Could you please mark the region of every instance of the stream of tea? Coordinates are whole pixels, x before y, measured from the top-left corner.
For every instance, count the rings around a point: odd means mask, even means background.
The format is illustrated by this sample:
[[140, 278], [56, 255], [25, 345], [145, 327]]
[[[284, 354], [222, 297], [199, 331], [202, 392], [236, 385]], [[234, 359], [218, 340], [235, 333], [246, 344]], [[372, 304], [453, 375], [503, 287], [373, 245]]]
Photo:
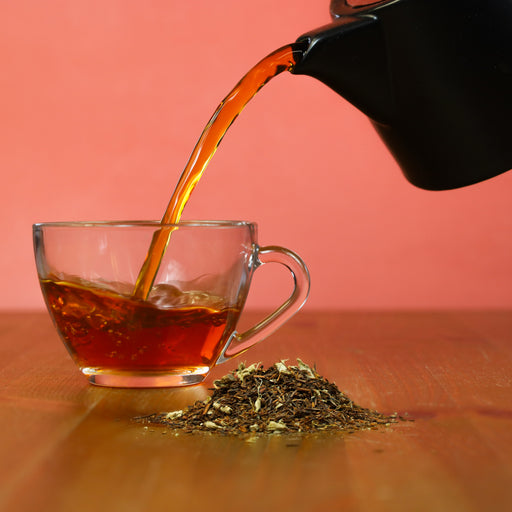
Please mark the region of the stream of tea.
[[156, 231], [136, 282], [133, 297], [137, 299], [145, 300], [148, 296], [151, 289], [174, 228], [172, 225], [178, 223], [184, 208], [193, 190], [203, 173], [227, 130], [253, 96], [271, 79], [282, 72], [291, 70], [303, 53], [292, 45], [287, 45], [273, 52], [262, 60], [246, 74], [217, 108], [201, 135], [178, 182], [161, 222], [162, 227]]

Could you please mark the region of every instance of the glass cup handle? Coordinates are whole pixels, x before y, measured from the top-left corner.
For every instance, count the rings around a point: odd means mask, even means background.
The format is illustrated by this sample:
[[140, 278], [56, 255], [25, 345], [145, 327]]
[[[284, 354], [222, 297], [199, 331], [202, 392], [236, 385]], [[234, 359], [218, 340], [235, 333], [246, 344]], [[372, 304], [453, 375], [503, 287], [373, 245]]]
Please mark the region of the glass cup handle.
[[266, 246], [257, 249], [256, 260], [256, 268], [268, 263], [279, 263], [288, 268], [294, 280], [294, 287], [292, 293], [287, 300], [274, 311], [257, 324], [242, 333], [233, 332], [216, 362], [216, 364], [222, 363], [244, 352], [255, 344], [263, 340], [276, 330], [300, 310], [306, 301], [310, 288], [310, 279], [308, 269], [300, 257], [292, 251], [278, 246]]

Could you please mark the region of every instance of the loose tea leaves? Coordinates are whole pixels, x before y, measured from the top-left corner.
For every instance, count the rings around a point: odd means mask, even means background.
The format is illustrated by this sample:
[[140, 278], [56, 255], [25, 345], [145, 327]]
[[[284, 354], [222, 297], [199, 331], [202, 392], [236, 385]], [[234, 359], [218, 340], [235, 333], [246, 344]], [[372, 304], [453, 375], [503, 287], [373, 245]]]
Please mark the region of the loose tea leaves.
[[318, 374], [314, 368], [297, 359], [298, 365], [288, 367], [282, 360], [266, 370], [257, 363], [246, 367], [242, 362], [236, 370], [215, 381], [212, 396], [183, 410], [151, 415], [144, 418], [147, 422], [162, 424], [184, 432], [204, 431], [219, 432], [235, 435], [250, 433], [309, 433], [321, 431], [335, 431], [354, 432], [358, 430], [371, 429], [397, 422], [402, 419], [397, 414], [387, 415], [356, 405], [332, 383]]

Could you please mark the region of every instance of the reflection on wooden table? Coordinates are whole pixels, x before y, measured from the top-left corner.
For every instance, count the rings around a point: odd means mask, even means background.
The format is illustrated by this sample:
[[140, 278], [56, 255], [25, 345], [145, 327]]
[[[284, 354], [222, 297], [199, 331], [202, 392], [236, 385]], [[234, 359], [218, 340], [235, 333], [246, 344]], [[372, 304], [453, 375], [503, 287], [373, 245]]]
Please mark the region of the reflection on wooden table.
[[379, 511], [471, 511], [504, 510], [512, 507], [512, 312], [427, 313], [303, 312], [265, 342], [245, 354], [240, 360], [270, 365], [279, 360], [301, 357], [359, 404], [386, 413], [408, 413], [415, 421], [348, 435], [270, 435], [242, 438], [211, 434], [177, 434], [165, 428], [151, 427], [132, 421], [135, 416], [180, 408], [206, 397], [213, 381], [235, 367], [238, 359], [217, 368], [204, 385], [182, 389], [115, 389], [92, 387], [78, 372], [58, 338], [46, 314], [5, 313], [0, 315], [0, 510], [5, 512], [106, 510], [113, 511], [177, 510], [182, 508], [210, 510]]

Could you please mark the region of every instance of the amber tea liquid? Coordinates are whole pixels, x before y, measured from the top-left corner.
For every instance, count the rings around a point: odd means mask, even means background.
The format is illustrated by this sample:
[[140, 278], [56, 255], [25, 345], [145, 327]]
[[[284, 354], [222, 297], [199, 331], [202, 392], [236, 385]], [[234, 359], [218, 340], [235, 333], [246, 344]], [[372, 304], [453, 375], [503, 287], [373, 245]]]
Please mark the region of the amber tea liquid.
[[[70, 278], [65, 281], [50, 277], [41, 282], [42, 290], [58, 328], [69, 350], [84, 373], [115, 371], [148, 372], [183, 371], [185, 367], [192, 372], [214, 365], [223, 347], [223, 337], [236, 323], [239, 311], [218, 304], [210, 305], [208, 300], [199, 306], [183, 304], [170, 307], [153, 303], [150, 296], [155, 278], [170, 238], [172, 229], [163, 225], [155, 234], [135, 284], [127, 293], [118, 293]], [[251, 98], [272, 78], [282, 72], [293, 68], [301, 52], [290, 45], [273, 52], [248, 72], [218, 107], [203, 131], [179, 180], [161, 222], [165, 225], [178, 223], [185, 205], [227, 130]]]
[[236, 322], [239, 313], [236, 309], [223, 307], [218, 297], [204, 299], [204, 306], [187, 305], [187, 294], [178, 291], [172, 286], [172, 299], [180, 304], [172, 307], [155, 304], [151, 300], [143, 301], [86, 283], [76, 283], [46, 279], [41, 282], [43, 293], [58, 329], [70, 353], [84, 373], [119, 372], [170, 372], [174, 371], [207, 372], [217, 359], [223, 347], [226, 328]]
[[[203, 131], [179, 180], [162, 219], [162, 224], [174, 224], [179, 221], [183, 210], [195, 186], [199, 180], [227, 130], [251, 98], [272, 78], [282, 72], [293, 68], [301, 54], [299, 50], [289, 45], [275, 51], [261, 61], [247, 73], [218, 107]], [[138, 277], [133, 295], [137, 298], [144, 299], [148, 296], [157, 273], [162, 258], [170, 239], [171, 229], [163, 227], [156, 232], [142, 268]]]

